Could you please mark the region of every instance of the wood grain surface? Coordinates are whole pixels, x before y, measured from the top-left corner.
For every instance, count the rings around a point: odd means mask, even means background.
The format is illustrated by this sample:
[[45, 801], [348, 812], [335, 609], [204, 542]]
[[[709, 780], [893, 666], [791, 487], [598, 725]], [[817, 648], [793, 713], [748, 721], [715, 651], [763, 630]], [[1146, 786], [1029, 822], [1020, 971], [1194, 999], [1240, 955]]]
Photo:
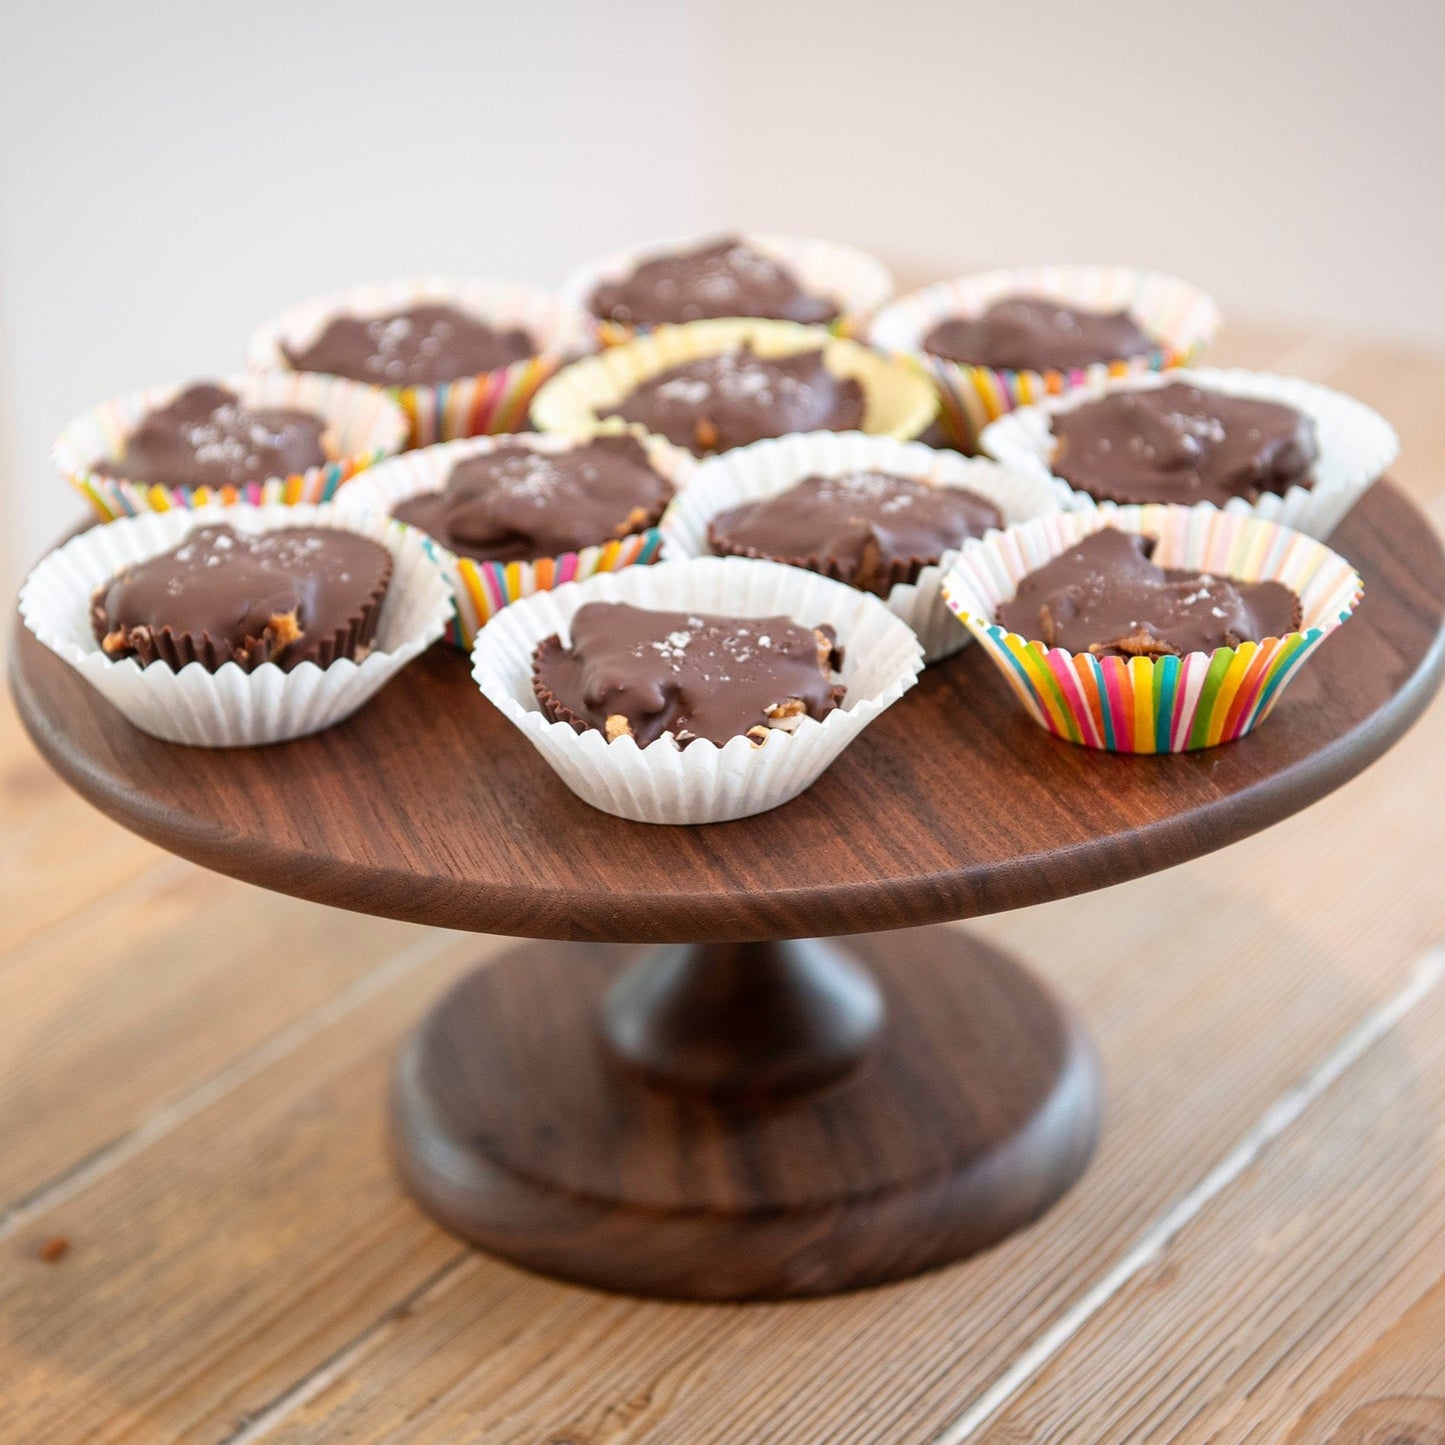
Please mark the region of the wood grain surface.
[[[0, 1440], [13, 1441], [564, 1442], [806, 1442], [810, 1445], [978, 1440], [1429, 1441], [1445, 1399], [1445, 1266], [1440, 1237], [1445, 1081], [1434, 943], [1445, 936], [1445, 705], [1437, 703], [1395, 749], [1351, 784], [1263, 834], [1169, 872], [969, 926], [1030, 961], [1080, 1009], [1103, 1051], [1110, 1121], [1093, 1168], [1042, 1223], [966, 1264], [899, 1285], [818, 1302], [732, 1307], [641, 1303], [559, 1285], [466, 1251], [403, 1196], [385, 1154], [385, 1093], [398, 1045], [443, 990], [505, 944], [323, 910], [200, 873], [92, 813], [39, 761], [0, 702], [0, 1106], [9, 1154], [0, 1208]], [[1445, 519], [1445, 357], [1293, 326], [1230, 324], [1210, 360], [1290, 371], [1347, 388], [1392, 417], [1405, 445], [1395, 476], [1440, 528]]]
[[543, 938], [675, 942], [856, 933], [971, 917], [1086, 891], [1172, 865], [1250, 834], [1309, 804], [1374, 760], [1419, 715], [1445, 666], [1445, 555], [1400, 489], [1382, 482], [1353, 510], [1333, 539], [1365, 579], [1365, 598], [1355, 614], [1305, 665], [1264, 726], [1238, 743], [1179, 756], [1123, 757], [1064, 744], [1033, 724], [978, 646], [932, 668], [800, 798], [760, 819], [682, 829], [642, 826], [593, 810], [571, 794], [516, 728], [478, 694], [461, 654], [437, 646], [349, 721], [313, 737], [265, 749], [190, 750], [141, 735], [17, 621], [10, 675], [20, 713], [43, 754], [83, 795], [145, 837], [215, 870], [316, 901], [430, 924]]
[[[825, 1086], [778, 1098], [767, 1073], [715, 1100], [694, 1090], [645, 1085], [604, 1046], [600, 1026], [608, 993], [626, 992], [619, 1011], [631, 1035], [658, 1026], [635, 995], [651, 981], [649, 950], [612, 945], [526, 943], [474, 974], [440, 1001], [402, 1053], [393, 1094], [393, 1141], [408, 1186], [433, 1216], [490, 1252], [563, 1279], [638, 1295], [707, 1300], [777, 1299], [827, 1294], [903, 1278], [973, 1254], [1037, 1218], [1080, 1177], [1096, 1145], [1102, 1102], [1096, 1055], [1079, 1022], [1040, 982], [998, 950], [937, 927], [847, 939], [843, 956], [822, 962], [813, 979], [853, 964], [876, 980], [885, 1004], [869, 1052]], [[736, 1041], [750, 1033], [766, 1037], [791, 1010], [755, 957], [741, 965], [765, 976], [702, 1004], [703, 985], [729, 962], [704, 948], [683, 977], [679, 1001], [701, 1007], [716, 1025], [706, 1051], [728, 1065], [752, 1062]], [[846, 1022], [854, 1016], [846, 983], [834, 979], [802, 1028], [806, 1065], [827, 1053], [834, 1029], [816, 1027], [817, 1015]], [[666, 1018], [654, 1055], [677, 1067], [676, 1026]]]

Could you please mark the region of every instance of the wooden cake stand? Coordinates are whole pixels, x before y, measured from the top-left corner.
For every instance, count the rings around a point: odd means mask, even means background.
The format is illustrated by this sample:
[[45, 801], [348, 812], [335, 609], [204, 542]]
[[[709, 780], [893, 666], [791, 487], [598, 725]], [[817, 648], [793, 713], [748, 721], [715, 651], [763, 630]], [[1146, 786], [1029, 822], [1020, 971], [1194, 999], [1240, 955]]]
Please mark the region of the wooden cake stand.
[[1055, 996], [1014, 961], [952, 930], [917, 926], [1031, 905], [1160, 870], [1243, 837], [1307, 806], [1365, 767], [1405, 731], [1435, 691], [1444, 662], [1445, 558], [1425, 519], [1392, 484], [1377, 484], [1331, 539], [1366, 579], [1362, 607], [1306, 666], [1260, 732], [1217, 750], [1167, 757], [1115, 757], [1054, 740], [1028, 719], [978, 647], [932, 669], [802, 797], [775, 812], [728, 824], [673, 829], [625, 822], [584, 806], [472, 684], [464, 656], [438, 646], [347, 723], [314, 737], [262, 750], [206, 751], [163, 744], [133, 729], [72, 670], [19, 627], [11, 660], [14, 695], [31, 736], [63, 777], [103, 811], [168, 850], [244, 880], [332, 905], [430, 924], [570, 943], [527, 943], [462, 981], [437, 1005], [405, 1049], [395, 1077], [392, 1137], [404, 1179], [425, 1210], [481, 1247], [536, 1270], [612, 1290], [696, 1299], [778, 1298], [877, 1284], [962, 1258], [1036, 1218], [1082, 1174], [1102, 1115], [1098, 1066], [1085, 1032]]

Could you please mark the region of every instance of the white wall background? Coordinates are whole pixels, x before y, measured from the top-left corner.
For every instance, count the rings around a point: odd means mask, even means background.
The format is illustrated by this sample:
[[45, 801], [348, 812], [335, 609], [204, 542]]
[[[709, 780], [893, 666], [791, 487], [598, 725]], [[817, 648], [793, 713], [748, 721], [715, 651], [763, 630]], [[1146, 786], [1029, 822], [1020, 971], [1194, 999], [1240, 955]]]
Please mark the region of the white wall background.
[[1228, 310], [1317, 318], [1445, 344], [1445, 289], [1436, 278], [1445, 218], [1445, 8], [1429, 0], [1221, 0], [1209, 5], [1116, 0], [1104, 7], [1040, 0], [1025, 8], [949, 0], [796, 2], [781, 0], [451, 0], [368, 5], [337, 0], [251, 0], [241, 8], [155, 0], [145, 6], [0, 0], [0, 581], [8, 584], [76, 510], [44, 459], [52, 436], [74, 412], [117, 390], [235, 367], [248, 328], [283, 304], [350, 281], [428, 268], [553, 282], [575, 259], [630, 240], [729, 224], [824, 234], [868, 244], [914, 272], [1047, 259], [1126, 260], [1178, 271], [1213, 289]]

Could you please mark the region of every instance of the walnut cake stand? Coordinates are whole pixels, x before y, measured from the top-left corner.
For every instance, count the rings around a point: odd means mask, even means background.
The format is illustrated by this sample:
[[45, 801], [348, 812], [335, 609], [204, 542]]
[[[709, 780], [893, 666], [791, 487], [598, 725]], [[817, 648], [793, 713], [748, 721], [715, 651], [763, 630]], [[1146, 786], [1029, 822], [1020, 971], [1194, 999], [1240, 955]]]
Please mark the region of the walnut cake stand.
[[1173, 757], [1117, 757], [1058, 742], [1031, 723], [977, 647], [933, 668], [800, 799], [767, 815], [690, 829], [632, 824], [592, 810], [571, 795], [522, 736], [476, 692], [463, 656], [439, 646], [343, 726], [275, 748], [211, 752], [163, 744], [135, 731], [69, 667], [17, 628], [11, 684], [29, 732], [60, 774], [103, 811], [172, 852], [253, 883], [337, 906], [435, 925], [536, 939], [473, 973], [441, 1000], [401, 1053], [392, 1100], [394, 1152], [419, 1204], [458, 1234], [515, 1263], [588, 1285], [646, 1295], [733, 1300], [822, 1294], [897, 1278], [963, 1258], [1037, 1218], [1081, 1175], [1102, 1117], [1099, 1067], [1081, 1024], [1050, 990], [1007, 956], [937, 924], [1060, 898], [1166, 868], [1250, 834], [1310, 804], [1364, 768], [1404, 732], [1432, 696], [1442, 672], [1445, 559], [1425, 519], [1394, 485], [1377, 484], [1332, 539], [1367, 582], [1360, 611], [1308, 664], [1260, 732], [1220, 749]]

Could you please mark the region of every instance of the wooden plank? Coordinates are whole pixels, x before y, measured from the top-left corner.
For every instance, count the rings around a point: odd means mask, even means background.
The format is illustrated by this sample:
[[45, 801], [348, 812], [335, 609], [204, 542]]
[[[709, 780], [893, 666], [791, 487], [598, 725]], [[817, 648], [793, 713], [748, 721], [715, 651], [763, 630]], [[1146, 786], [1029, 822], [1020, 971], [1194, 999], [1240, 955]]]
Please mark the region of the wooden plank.
[[423, 1220], [400, 1195], [387, 1158], [381, 1105], [395, 1042], [430, 997], [489, 946], [466, 938], [325, 1023], [324, 1027], [81, 1191], [33, 1222], [34, 1239], [61, 1237], [71, 1242], [59, 1259], [43, 1260], [32, 1247], [14, 1250], [1, 1276], [0, 1440], [222, 1438], [246, 1412], [288, 1387], [459, 1256], [458, 1245]]
[[[371, 972], [430, 931], [299, 903], [176, 862], [159, 886], [135, 896], [123, 887], [110, 904], [0, 962], [0, 1138], [0, 1205], [27, 1196], [126, 1134]], [[115, 828], [94, 814], [91, 835]]]
[[162, 878], [175, 876], [176, 862], [160, 849], [109, 823], [59, 779], [34, 750], [17, 719], [8, 691], [0, 690], [0, 958], [119, 889], [148, 888], [139, 880], [160, 867], [170, 870]]
[[1176, 1238], [1164, 1254], [1094, 1317], [1040, 1375], [979, 1437], [987, 1441], [1086, 1439], [1289, 1442], [1293, 1445], [1442, 1438], [1445, 1419], [1445, 989], [1437, 986], [1414, 1012], [1382, 1039], [1269, 1148], [1253, 1170]]

